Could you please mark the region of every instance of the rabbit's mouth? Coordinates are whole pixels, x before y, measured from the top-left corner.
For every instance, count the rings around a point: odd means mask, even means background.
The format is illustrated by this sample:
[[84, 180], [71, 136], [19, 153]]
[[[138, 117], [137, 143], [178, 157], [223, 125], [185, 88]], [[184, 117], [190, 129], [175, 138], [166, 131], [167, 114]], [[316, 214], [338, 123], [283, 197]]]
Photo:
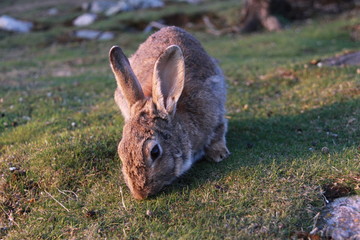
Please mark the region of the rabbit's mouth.
[[147, 198], [148, 196], [148, 194], [147, 193], [135, 190], [133, 190], [132, 193], [133, 197], [138, 200], [143, 200]]
[[151, 182], [151, 184], [147, 185], [142, 189], [138, 189], [132, 186], [133, 187], [129, 187], [130, 190], [134, 198], [138, 200], [143, 200], [147, 198], [155, 195], [159, 193], [165, 186], [170, 185], [173, 181], [175, 179], [171, 179], [171, 180], [166, 181], [159, 183], [161, 182]]
[[[133, 188], [131, 192], [133, 196], [133, 197], [138, 200], [143, 200], [149, 197], [150, 196], [152, 196], [159, 192], [158, 190], [150, 192], [145, 191], [141, 191], [134, 189]], [[161, 189], [160, 187], [159, 191]]]

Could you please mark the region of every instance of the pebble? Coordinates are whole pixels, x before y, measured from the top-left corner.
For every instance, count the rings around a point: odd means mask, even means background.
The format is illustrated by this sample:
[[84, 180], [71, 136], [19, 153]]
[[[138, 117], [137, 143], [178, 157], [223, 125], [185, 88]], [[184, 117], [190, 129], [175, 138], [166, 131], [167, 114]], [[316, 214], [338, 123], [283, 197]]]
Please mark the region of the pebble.
[[57, 8], [50, 8], [47, 12], [47, 13], [49, 16], [53, 16], [58, 15], [59, 11]]
[[100, 1], [93, 1], [88, 7], [90, 11], [90, 12], [99, 14], [104, 12], [108, 9], [112, 7], [118, 3], [115, 1], [110, 1], [102, 0]]
[[164, 6], [164, 1], [162, 0], [122, 0], [118, 1], [104, 0], [97, 0], [90, 3], [86, 3], [82, 4], [82, 9], [85, 11], [90, 11], [91, 13], [102, 14], [106, 14], [104, 15], [109, 16], [125, 11], [131, 11], [137, 9], [155, 8], [159, 8]]
[[98, 38], [98, 40], [110, 40], [114, 38], [114, 33], [110, 32], [103, 32], [103, 34], [102, 32]]
[[330, 132], [327, 132], [327, 135], [333, 137], [337, 138], [338, 136], [338, 134]]
[[146, 209], [146, 214], [149, 218], [150, 217], [154, 214], [153, 213], [152, 211], [148, 209], [147, 211]]
[[327, 154], [329, 153], [329, 148], [325, 147], [324, 146], [321, 150], [322, 153]]
[[83, 26], [87, 26], [91, 24], [96, 20], [97, 16], [97, 14], [91, 13], [86, 13], [77, 17], [73, 22], [74, 25], [79, 27]]
[[119, 1], [121, 2], [119, 2], [113, 6], [112, 6], [106, 10], [105, 15], [107, 16], [111, 16], [116, 14], [120, 12], [126, 11], [130, 11], [131, 9], [128, 5], [127, 3], [123, 2]]
[[75, 37], [80, 39], [95, 40], [95, 39], [100, 40], [110, 40], [114, 38], [114, 34], [111, 32], [103, 32], [95, 30], [90, 30], [82, 29], [84, 30], [79, 30], [74, 32]]

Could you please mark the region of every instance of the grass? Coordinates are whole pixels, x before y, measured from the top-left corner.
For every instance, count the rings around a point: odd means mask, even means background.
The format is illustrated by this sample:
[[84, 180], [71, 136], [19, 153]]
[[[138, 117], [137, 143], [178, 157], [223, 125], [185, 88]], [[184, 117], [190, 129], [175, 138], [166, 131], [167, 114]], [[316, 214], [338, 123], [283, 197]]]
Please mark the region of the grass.
[[[123, 121], [112, 97], [116, 85], [108, 65], [107, 55], [110, 47], [115, 44], [121, 45], [129, 56], [147, 36], [142, 33], [118, 33], [116, 40], [101, 42], [93, 41], [60, 43], [55, 40], [70, 29], [60, 24], [67, 17], [63, 14], [53, 28], [24, 35], [0, 33], [0, 173], [0, 235], [7, 239], [222, 239], [288, 239], [293, 232], [312, 229], [314, 218], [324, 204], [322, 192], [324, 184], [341, 183], [359, 194], [360, 147], [360, 76], [357, 72], [358, 67], [317, 67], [310, 64], [310, 60], [321, 59], [352, 50], [359, 50], [358, 43], [351, 41], [346, 27], [360, 22], [359, 16], [345, 15], [330, 19], [320, 19], [297, 25], [278, 33], [261, 33], [249, 35], [231, 35], [216, 37], [200, 31], [193, 31], [210, 54], [218, 59], [228, 78], [228, 116], [229, 120], [228, 145], [233, 155], [219, 164], [204, 162], [198, 163], [187, 173], [155, 197], [145, 201], [134, 201], [122, 178], [121, 163], [116, 152], [118, 142], [121, 137]], [[104, 30], [116, 26], [118, 19], [102, 19], [92, 27]], [[228, 11], [230, 5], [214, 3], [206, 8], [210, 11]], [[165, 9], [160, 11], [149, 10], [148, 20], [156, 20], [157, 14], [163, 16], [168, 13]], [[168, 14], [173, 14], [177, 7], [171, 6]], [[194, 14], [195, 10], [182, 10], [188, 14]], [[321, 151], [323, 147], [329, 148], [328, 154]], [[121, 17], [129, 18], [130, 13]], [[75, 14], [70, 11], [69, 18]]]

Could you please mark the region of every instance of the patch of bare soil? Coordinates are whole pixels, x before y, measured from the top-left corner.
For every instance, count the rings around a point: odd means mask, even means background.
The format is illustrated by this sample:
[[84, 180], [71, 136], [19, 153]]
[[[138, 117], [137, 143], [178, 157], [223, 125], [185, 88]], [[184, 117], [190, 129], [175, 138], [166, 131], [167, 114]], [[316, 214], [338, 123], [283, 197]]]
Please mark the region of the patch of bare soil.
[[338, 198], [351, 195], [352, 194], [354, 194], [354, 190], [351, 188], [343, 184], [334, 182], [336, 183], [327, 184], [323, 186], [324, 192], [324, 196], [325, 196], [327, 200], [332, 201]]

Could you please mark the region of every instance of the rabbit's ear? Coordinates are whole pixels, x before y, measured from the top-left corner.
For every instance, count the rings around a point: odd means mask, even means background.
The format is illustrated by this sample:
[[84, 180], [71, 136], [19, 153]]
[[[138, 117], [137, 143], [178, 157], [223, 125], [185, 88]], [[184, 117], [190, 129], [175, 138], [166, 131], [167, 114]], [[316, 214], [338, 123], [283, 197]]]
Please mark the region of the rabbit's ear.
[[176, 110], [176, 106], [177, 102], [181, 95], [184, 86], [185, 76], [185, 69], [184, 58], [181, 50], [179, 46], [175, 45], [170, 45], [158, 59], [155, 64], [154, 68], [153, 77], [153, 81], [152, 94], [153, 100], [158, 109], [165, 114], [169, 115], [173, 115]]
[[111, 67], [116, 79], [118, 87], [119, 87], [123, 95], [131, 107], [134, 103], [144, 98], [144, 94], [142, 90], [141, 86], [133, 71], [127, 58], [124, 54], [120, 47], [114, 45], [110, 50], [109, 54], [109, 58]]

